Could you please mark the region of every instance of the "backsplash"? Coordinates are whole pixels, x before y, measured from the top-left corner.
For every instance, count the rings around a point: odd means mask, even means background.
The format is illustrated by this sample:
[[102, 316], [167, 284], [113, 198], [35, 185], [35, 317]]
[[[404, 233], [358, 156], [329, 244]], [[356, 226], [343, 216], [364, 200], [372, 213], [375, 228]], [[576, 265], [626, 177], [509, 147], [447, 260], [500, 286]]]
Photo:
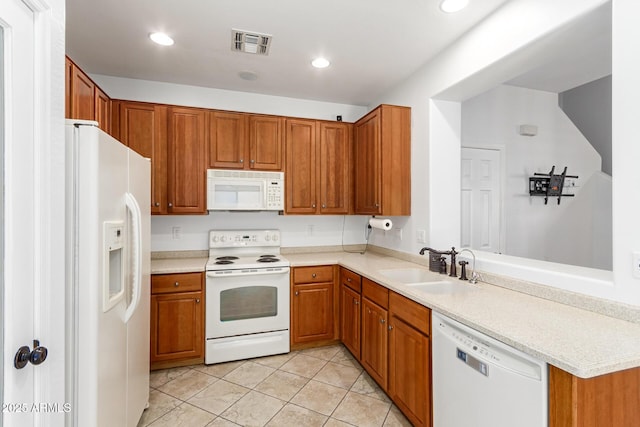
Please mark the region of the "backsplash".
[[352, 215], [343, 216], [325, 215], [280, 215], [275, 212], [212, 212], [208, 215], [178, 216], [153, 216], [151, 220], [151, 251], [157, 252], [166, 251], [208, 250], [208, 232], [212, 229], [279, 229], [281, 233], [281, 243], [282, 247], [315, 246], [335, 246], [365, 244], [365, 230], [369, 217]]

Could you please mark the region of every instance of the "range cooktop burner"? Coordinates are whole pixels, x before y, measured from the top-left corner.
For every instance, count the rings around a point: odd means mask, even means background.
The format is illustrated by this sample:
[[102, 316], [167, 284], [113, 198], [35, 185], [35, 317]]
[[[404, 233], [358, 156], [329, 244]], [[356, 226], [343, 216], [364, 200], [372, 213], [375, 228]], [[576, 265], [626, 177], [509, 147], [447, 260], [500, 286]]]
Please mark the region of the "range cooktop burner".
[[224, 261], [230, 261], [237, 260], [240, 258], [236, 256], [221, 256], [214, 259]]
[[259, 258], [276, 258], [276, 255], [260, 255]]
[[257, 262], [262, 263], [269, 263], [276, 262], [280, 261], [280, 259], [273, 257], [262, 257], [258, 259]]
[[[217, 261], [214, 263], [220, 265], [232, 264], [235, 263], [232, 260], [222, 259]], [[233, 258], [232, 256], [231, 258]]]

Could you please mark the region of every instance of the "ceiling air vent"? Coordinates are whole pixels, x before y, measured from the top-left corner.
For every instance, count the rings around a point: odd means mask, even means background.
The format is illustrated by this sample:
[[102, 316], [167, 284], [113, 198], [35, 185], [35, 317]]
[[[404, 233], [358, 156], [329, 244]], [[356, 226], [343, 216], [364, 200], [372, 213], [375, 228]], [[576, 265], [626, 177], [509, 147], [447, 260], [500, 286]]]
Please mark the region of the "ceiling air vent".
[[254, 32], [232, 29], [231, 49], [234, 51], [264, 55], [268, 55], [272, 36], [271, 35]]

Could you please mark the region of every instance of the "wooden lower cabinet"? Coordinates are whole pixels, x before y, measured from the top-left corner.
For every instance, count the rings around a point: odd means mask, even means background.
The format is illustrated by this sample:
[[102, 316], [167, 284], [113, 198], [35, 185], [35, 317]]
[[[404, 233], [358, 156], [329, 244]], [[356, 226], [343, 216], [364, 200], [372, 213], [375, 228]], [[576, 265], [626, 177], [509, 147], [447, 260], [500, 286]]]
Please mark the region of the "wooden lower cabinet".
[[430, 426], [431, 422], [430, 401], [430, 342], [429, 337], [421, 333], [402, 320], [392, 315], [389, 321], [391, 329], [389, 335], [389, 381], [388, 390], [389, 396], [414, 426]]
[[362, 298], [362, 338], [361, 363], [374, 380], [381, 386], [383, 390], [387, 390], [388, 333], [388, 311], [374, 303], [367, 298]]
[[152, 275], [151, 312], [151, 346], [150, 350], [151, 362], [151, 369], [158, 369], [188, 364], [203, 363], [204, 349], [204, 312], [203, 273]]
[[361, 298], [360, 293], [355, 291], [342, 283], [341, 288], [341, 306], [340, 337], [342, 342], [345, 346], [353, 355], [358, 361], [361, 356], [361, 327], [360, 323], [361, 315]]
[[300, 267], [292, 269], [291, 304], [291, 343], [292, 347], [303, 344], [328, 342], [338, 339], [337, 308], [333, 306], [338, 300], [336, 281], [337, 267], [328, 265], [315, 267]]
[[625, 427], [640, 426], [640, 368], [631, 369], [587, 379], [578, 378], [554, 366], [549, 366], [549, 427], [610, 427], [615, 426]]

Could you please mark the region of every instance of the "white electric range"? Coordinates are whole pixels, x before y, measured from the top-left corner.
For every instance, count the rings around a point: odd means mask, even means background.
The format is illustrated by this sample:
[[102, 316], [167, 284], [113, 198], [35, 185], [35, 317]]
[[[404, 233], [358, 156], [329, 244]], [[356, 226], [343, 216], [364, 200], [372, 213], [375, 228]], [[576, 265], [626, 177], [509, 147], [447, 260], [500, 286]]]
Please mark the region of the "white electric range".
[[280, 230], [211, 230], [209, 234], [209, 259], [206, 266], [206, 335], [205, 363], [209, 364], [289, 352], [289, 297], [289, 276], [290, 270], [289, 263], [280, 253]]

